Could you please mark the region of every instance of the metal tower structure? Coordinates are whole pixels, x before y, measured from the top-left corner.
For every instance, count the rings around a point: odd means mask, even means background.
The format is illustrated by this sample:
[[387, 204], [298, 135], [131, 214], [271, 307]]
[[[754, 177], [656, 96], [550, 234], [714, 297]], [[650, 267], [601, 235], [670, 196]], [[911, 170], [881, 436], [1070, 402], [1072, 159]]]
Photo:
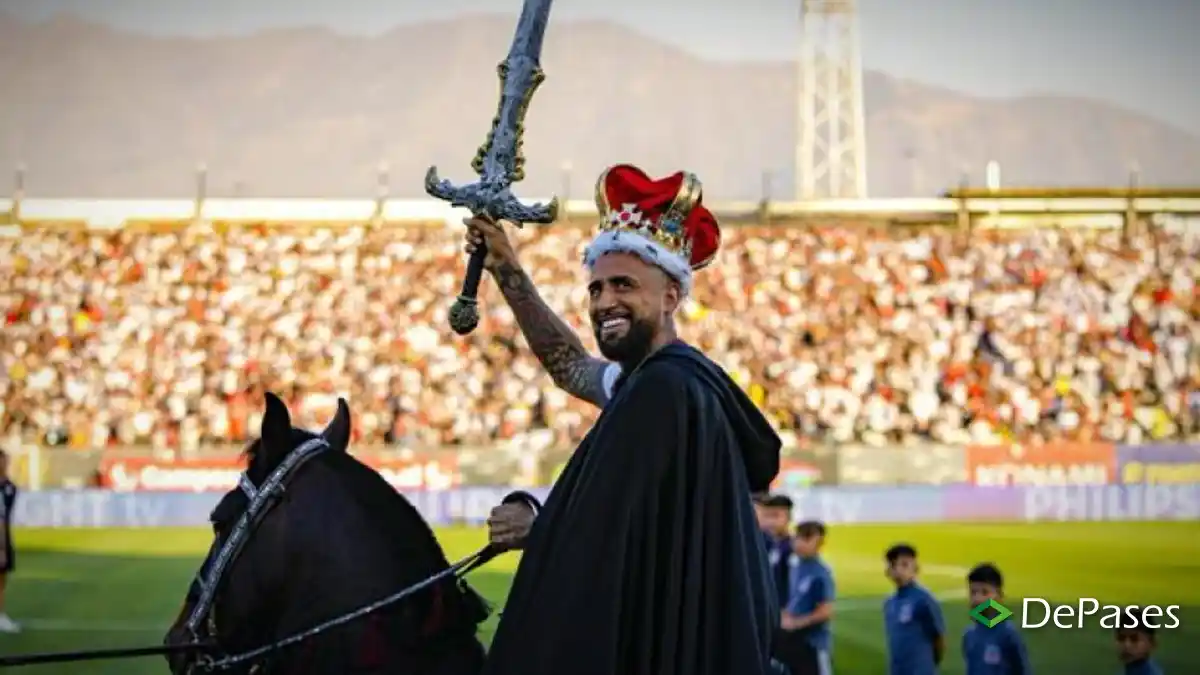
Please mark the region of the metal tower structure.
[[866, 140], [862, 74], [856, 0], [801, 0], [801, 38], [799, 72], [798, 140], [796, 150], [796, 197], [800, 199], [841, 198], [863, 198], [867, 197]]

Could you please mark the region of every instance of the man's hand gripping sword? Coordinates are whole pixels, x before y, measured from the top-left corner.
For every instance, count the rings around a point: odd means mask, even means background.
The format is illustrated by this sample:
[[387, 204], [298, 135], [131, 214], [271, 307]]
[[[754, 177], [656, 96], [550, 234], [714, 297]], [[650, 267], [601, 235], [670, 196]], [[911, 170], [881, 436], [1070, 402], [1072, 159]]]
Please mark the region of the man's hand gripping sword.
[[[524, 178], [524, 158], [522, 150], [525, 116], [534, 93], [545, 77], [540, 65], [540, 55], [552, 0], [525, 0], [510, 51], [498, 68], [501, 84], [498, 111], [486, 140], [477, 153], [471, 165], [480, 178], [474, 183], [457, 187], [439, 178], [436, 167], [429, 167], [425, 181], [426, 192], [431, 196], [469, 209], [473, 214], [495, 220], [508, 220], [520, 225], [524, 223], [550, 223], [556, 219], [559, 205], [556, 197], [547, 204], [524, 205], [511, 193], [510, 186]], [[458, 335], [467, 335], [477, 326], [479, 315], [476, 298], [487, 249], [481, 244], [470, 257], [460, 293], [449, 311], [449, 324]]]

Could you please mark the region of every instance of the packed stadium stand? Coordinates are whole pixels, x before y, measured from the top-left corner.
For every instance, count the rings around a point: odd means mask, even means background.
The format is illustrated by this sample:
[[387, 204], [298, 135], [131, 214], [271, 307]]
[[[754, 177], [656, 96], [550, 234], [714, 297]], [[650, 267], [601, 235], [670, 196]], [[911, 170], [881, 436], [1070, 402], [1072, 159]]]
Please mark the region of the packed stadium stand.
[[[352, 400], [360, 442], [415, 446], [484, 445], [503, 439], [567, 445], [587, 430], [593, 411], [553, 388], [526, 347], [499, 295], [485, 282], [483, 322], [470, 338], [457, 338], [445, 326], [445, 312], [462, 275], [461, 227], [429, 226], [344, 227], [128, 228], [107, 231], [37, 228], [0, 241], [1, 314], [0, 440], [85, 448], [147, 444], [188, 454], [241, 441], [257, 427], [258, 396], [264, 388], [283, 393], [305, 425], [320, 424], [340, 394]], [[776, 226], [727, 227], [719, 262], [698, 275], [697, 289], [682, 316], [682, 334], [729, 369], [778, 425], [788, 445], [851, 441], [871, 445], [1099, 440], [1124, 443], [1194, 439], [1200, 434], [1200, 252], [1196, 239], [1160, 231], [1125, 237], [1118, 231], [1061, 230], [965, 231], [838, 226], [799, 228]], [[581, 259], [586, 228], [554, 227], [520, 231], [520, 255], [547, 301], [589, 336]]]

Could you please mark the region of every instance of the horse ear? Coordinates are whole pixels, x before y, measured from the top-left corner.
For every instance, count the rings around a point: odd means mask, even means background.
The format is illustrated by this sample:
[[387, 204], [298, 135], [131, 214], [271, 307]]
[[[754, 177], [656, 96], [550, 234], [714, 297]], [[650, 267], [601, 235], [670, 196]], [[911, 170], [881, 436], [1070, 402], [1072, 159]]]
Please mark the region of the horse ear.
[[261, 436], [262, 442], [265, 447], [271, 449], [282, 447], [286, 447], [289, 442], [292, 428], [290, 417], [287, 407], [281, 399], [271, 392], [265, 392], [266, 408], [262, 421]]
[[343, 398], [339, 398], [335, 415], [324, 430], [321, 435], [330, 445], [334, 449], [340, 452], [346, 452], [351, 436], [351, 416], [348, 404]]

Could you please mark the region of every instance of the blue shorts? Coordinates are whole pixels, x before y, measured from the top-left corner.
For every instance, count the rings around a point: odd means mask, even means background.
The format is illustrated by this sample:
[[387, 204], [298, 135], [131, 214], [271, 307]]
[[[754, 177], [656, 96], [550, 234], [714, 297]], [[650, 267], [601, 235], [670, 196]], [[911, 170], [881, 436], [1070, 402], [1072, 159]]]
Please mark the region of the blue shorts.
[[792, 675], [832, 675], [832, 664], [830, 655], [828, 650], [815, 648], [801, 632], [779, 631], [777, 635], [775, 648], [773, 656], [780, 662], [786, 666]]

